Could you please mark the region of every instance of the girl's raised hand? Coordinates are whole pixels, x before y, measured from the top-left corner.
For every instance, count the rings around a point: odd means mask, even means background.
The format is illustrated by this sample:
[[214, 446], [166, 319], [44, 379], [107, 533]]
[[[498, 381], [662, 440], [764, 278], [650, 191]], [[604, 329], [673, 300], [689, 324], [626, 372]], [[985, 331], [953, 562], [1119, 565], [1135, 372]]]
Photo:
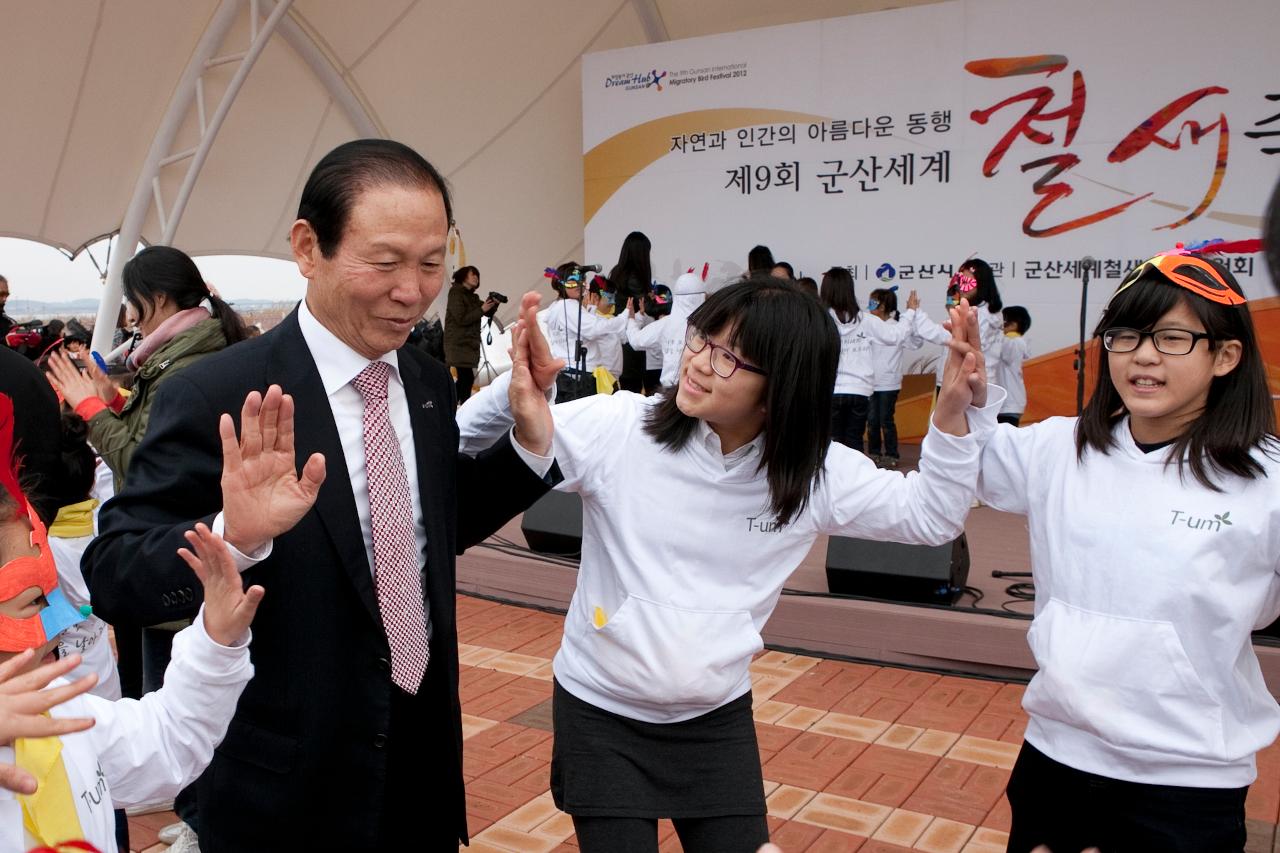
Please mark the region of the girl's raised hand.
[[203, 615], [205, 631], [215, 642], [223, 646], [236, 646], [247, 632], [265, 592], [262, 586], [254, 585], [246, 589], [224, 540], [201, 522], [192, 530], [186, 532], [185, 537], [195, 551], [180, 547], [177, 553], [196, 574], [203, 586], [205, 601]]
[[519, 321], [512, 332], [512, 376], [509, 388], [509, 404], [515, 423], [515, 439], [521, 446], [538, 455], [545, 456], [552, 450], [553, 420], [545, 393], [554, 382], [555, 373], [564, 366], [564, 362], [551, 356], [549, 348], [537, 322], [537, 314], [540, 298], [536, 292], [528, 292], [522, 298]]
[[[55, 388], [73, 409], [86, 399], [100, 395], [92, 380], [78, 369], [68, 356], [60, 350], [50, 353], [48, 361], [49, 375]], [[114, 396], [103, 401], [109, 403]]]
[[977, 309], [970, 307], [966, 299], [962, 299], [959, 306], [949, 309], [950, 319], [946, 325], [951, 333], [943, 380], [933, 418], [935, 424], [940, 430], [956, 435], [965, 435], [969, 431], [964, 411], [970, 406], [981, 407], [986, 405], [986, 372], [978, 326]]

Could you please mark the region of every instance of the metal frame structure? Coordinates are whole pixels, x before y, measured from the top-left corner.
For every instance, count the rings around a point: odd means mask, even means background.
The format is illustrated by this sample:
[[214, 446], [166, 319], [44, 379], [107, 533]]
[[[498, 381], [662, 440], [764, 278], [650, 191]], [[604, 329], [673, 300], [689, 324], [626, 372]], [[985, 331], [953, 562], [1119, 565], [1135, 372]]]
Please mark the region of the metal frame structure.
[[[202, 35], [181, 77], [152, 141], [119, 230], [115, 251], [110, 253], [106, 277], [93, 334], [92, 350], [106, 352], [113, 336], [122, 293], [122, 269], [141, 239], [143, 226], [153, 203], [162, 233], [160, 243], [168, 245], [173, 240], [199, 176], [225, 118], [253, 67], [273, 35], [277, 33], [301, 57], [362, 137], [385, 135], [365, 104], [303, 28], [287, 15], [293, 0], [222, 0]], [[207, 116], [203, 77], [212, 69], [232, 63], [239, 63], [212, 115]], [[245, 50], [222, 55], [218, 54], [237, 19], [245, 9], [249, 14], [250, 44]], [[172, 205], [166, 210], [161, 188], [160, 170], [186, 162], [186, 172]], [[194, 106], [197, 113], [201, 138], [195, 147], [173, 152], [175, 138]]]

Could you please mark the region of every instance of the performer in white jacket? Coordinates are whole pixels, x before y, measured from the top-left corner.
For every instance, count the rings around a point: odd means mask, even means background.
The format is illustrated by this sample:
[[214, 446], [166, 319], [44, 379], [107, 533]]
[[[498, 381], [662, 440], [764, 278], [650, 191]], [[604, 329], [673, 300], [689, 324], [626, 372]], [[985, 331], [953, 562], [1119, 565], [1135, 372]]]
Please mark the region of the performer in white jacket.
[[[170, 798], [201, 774], [225, 734], [240, 695], [253, 672], [249, 657], [250, 625], [264, 591], [257, 585], [245, 590], [234, 558], [219, 536], [201, 523], [187, 536], [192, 548], [178, 551], [203, 584], [205, 602], [195, 622], [177, 635], [163, 688], [139, 700], [110, 701], [90, 694], [79, 695], [50, 711], [55, 720], [94, 719], [92, 728], [59, 737], [19, 738], [0, 747], [0, 766], [15, 766], [36, 780], [34, 793], [0, 790], [0, 850], [23, 850], [83, 839], [105, 853], [117, 851], [113, 809]], [[0, 662], [17, 657], [35, 663], [52, 661], [62, 632], [85, 617], [64, 595], [44, 526], [22, 492], [17, 469], [7, 464], [0, 469]], [[226, 415], [223, 446], [230, 449], [224, 468], [223, 488], [242, 490], [246, 497], [263, 499], [264, 511], [269, 511], [271, 487], [281, 488], [282, 475], [262, 490], [270, 466], [257, 461], [267, 455], [293, 466], [292, 438], [262, 439], [255, 417], [244, 416], [245, 453], [242, 458]], [[13, 412], [11, 399], [0, 394], [0, 458], [12, 459]], [[95, 680], [92, 674], [76, 684], [89, 686]], [[280, 433], [293, 432], [281, 418]]]
[[[999, 379], [997, 374], [1004, 335], [1003, 305], [991, 266], [980, 258], [970, 258], [962, 264], [950, 281], [946, 294], [948, 309], [963, 299], [977, 309], [982, 347], [990, 384], [997, 384]], [[921, 308], [908, 323], [913, 333], [925, 341], [946, 347], [949, 334], [941, 325], [935, 322]], [[947, 352], [944, 348], [937, 365], [937, 385], [941, 387]]]
[[1103, 359], [1093, 395], [1080, 418], [1053, 418], [1026, 428], [1000, 425], [983, 453], [979, 496], [994, 508], [1028, 516], [1036, 612], [1028, 637], [1038, 668], [1022, 700], [1030, 719], [1008, 789], [1013, 818], [1008, 850], [1023, 853], [1043, 844], [1054, 850], [1223, 851], [1245, 849], [1245, 795], [1256, 774], [1255, 755], [1280, 734], [1280, 709], [1263, 679], [1250, 635], [1280, 614], [1280, 454], [1264, 365], [1243, 294], [1227, 270], [1192, 256], [1166, 255], [1150, 259], [1125, 278], [1097, 327]]
[[[830, 441], [830, 422], [812, 415], [828, 407], [839, 357], [839, 335], [818, 301], [779, 279], [758, 278], [723, 288], [689, 316], [678, 384], [651, 398], [625, 393], [587, 398], [545, 409], [540, 434], [514, 434], [525, 450], [557, 459], [565, 479], [557, 488], [581, 494], [584, 509], [582, 561], [555, 669], [553, 795], [558, 806], [572, 815], [583, 852], [657, 849], [656, 821], [671, 817], [686, 851], [755, 849], [767, 839], [761, 772], [751, 713], [749, 664], [785, 581], [820, 533], [938, 544], [958, 536], [972, 499], [982, 438], [993, 429], [1002, 392], [987, 388], [973, 319], [954, 311], [955, 341], [946, 383], [922, 450], [921, 471], [907, 476], [878, 469], [865, 457]], [[458, 412], [469, 450], [479, 449], [512, 424], [498, 398], [502, 384], [474, 398]], [[512, 406], [529, 379], [529, 354], [544, 348], [529, 309], [515, 334]], [[630, 523], [648, 517], [653, 526]]]
[[632, 348], [648, 350], [656, 346], [661, 349], [661, 385], [668, 388], [677, 382], [682, 351], [684, 346], [684, 329], [689, 315], [701, 305], [706, 298], [706, 285], [703, 276], [691, 270], [679, 276], [672, 289], [673, 299], [671, 313], [651, 322], [645, 322], [636, 316], [634, 304], [628, 306], [629, 323], [626, 330], [627, 340]]
[[918, 300], [913, 295], [903, 316], [903, 322], [891, 325], [880, 317], [859, 307], [850, 270], [844, 267], [833, 267], [824, 274], [819, 297], [834, 321], [840, 336], [840, 358], [832, 403], [833, 439], [859, 452], [863, 451], [871, 396], [874, 390], [875, 369], [872, 345], [900, 346], [912, 337]]

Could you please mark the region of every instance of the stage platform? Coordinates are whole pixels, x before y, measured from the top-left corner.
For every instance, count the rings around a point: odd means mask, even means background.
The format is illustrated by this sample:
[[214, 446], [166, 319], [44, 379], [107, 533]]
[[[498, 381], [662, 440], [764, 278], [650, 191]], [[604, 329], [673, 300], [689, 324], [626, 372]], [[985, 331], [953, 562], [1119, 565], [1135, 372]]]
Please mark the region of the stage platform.
[[[1021, 579], [993, 578], [992, 571], [1029, 571], [1029, 537], [1024, 517], [976, 506], [965, 524], [972, 558], [968, 584], [982, 592], [980, 601], [966, 593], [955, 606], [939, 607], [871, 600], [828, 597], [825, 571], [826, 537], [821, 537], [788, 582], [783, 597], [765, 629], [763, 638], [769, 648], [878, 664], [891, 664], [934, 671], [1024, 681], [1034, 673], [1034, 661], [1025, 641], [1032, 604], [1006, 594], [1007, 587]], [[458, 591], [564, 612], [576, 583], [576, 568], [557, 558], [544, 559], [501, 544], [500, 539], [527, 548], [517, 517], [487, 544], [474, 547], [458, 559]], [[1272, 693], [1280, 698], [1280, 646], [1263, 639], [1254, 645]], [[918, 457], [918, 446], [902, 446], [904, 470], [910, 470]]]

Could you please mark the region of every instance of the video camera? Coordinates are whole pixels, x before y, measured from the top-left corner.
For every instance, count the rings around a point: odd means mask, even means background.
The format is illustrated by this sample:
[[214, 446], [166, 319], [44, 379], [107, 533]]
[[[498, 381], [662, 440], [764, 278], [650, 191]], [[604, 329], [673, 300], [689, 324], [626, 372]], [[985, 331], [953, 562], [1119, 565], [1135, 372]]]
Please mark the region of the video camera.
[[496, 303], [492, 308], [484, 312], [484, 316], [492, 319], [496, 313], [498, 306], [508, 302], [508, 297], [501, 293], [494, 291], [490, 291], [488, 295], [488, 299]]

